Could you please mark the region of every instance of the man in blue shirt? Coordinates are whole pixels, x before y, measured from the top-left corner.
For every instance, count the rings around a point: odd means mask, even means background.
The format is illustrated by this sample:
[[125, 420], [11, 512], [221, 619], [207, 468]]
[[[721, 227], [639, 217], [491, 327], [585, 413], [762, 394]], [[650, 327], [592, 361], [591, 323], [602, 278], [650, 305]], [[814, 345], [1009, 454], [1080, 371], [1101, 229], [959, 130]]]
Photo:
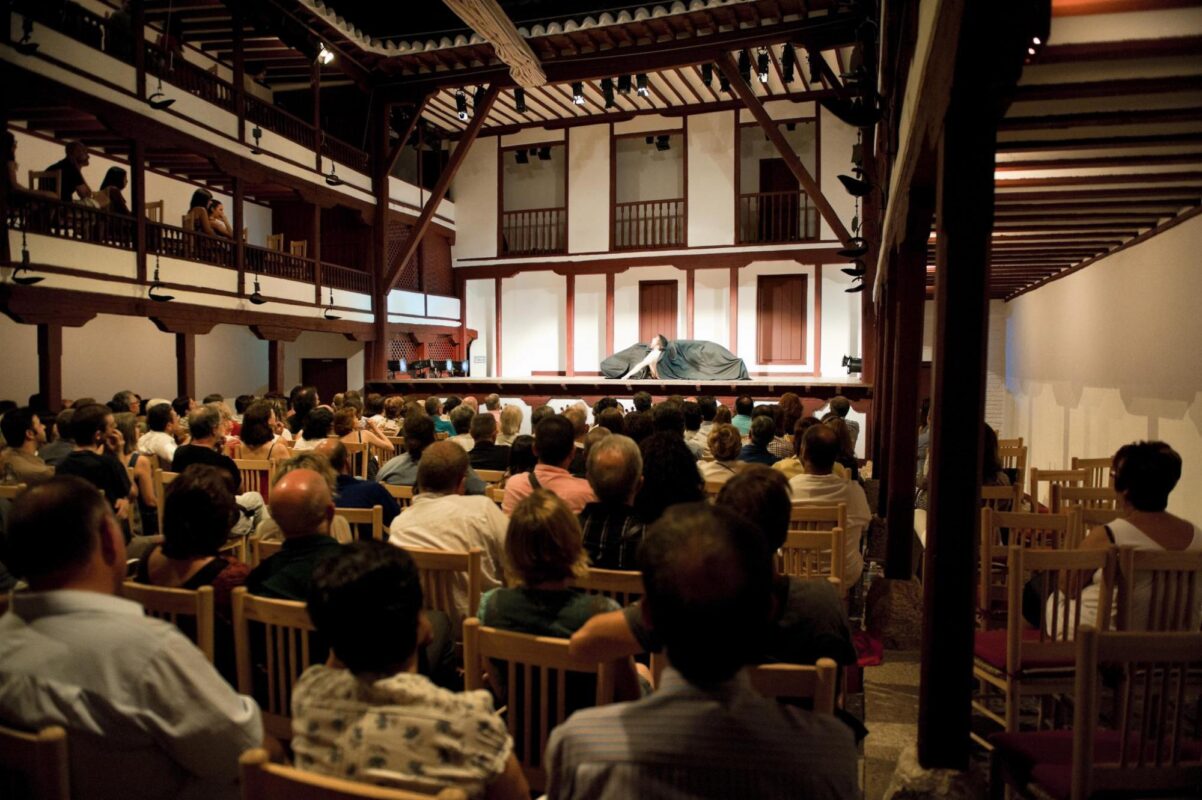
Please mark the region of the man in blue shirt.
[[324, 440], [314, 451], [326, 457], [337, 474], [337, 491], [335, 505], [339, 508], [357, 508], [370, 509], [378, 504], [382, 507], [384, 527], [388, 527], [400, 511], [398, 503], [382, 485], [374, 481], [363, 480], [351, 474], [351, 465], [345, 446], [339, 439], [331, 437]]
[[771, 416], [762, 414], [753, 418], [750, 431], [751, 442], [744, 445], [738, 457], [738, 461], [761, 464], [771, 466], [781, 459], [771, 453], [767, 448], [774, 438], [775, 432], [775, 422]]
[[737, 397], [735, 404], [735, 414], [730, 422], [740, 431], [740, 433], [745, 437], [749, 435], [751, 427], [751, 417], [754, 407], [754, 401], [749, 395], [741, 395]]

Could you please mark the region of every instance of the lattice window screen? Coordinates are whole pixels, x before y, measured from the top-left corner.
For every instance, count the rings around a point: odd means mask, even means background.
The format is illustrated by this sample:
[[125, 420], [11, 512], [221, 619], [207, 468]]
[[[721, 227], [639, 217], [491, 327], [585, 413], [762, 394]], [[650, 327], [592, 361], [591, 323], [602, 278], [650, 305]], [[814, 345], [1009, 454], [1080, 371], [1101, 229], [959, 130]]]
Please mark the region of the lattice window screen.
[[414, 360], [418, 358], [418, 344], [407, 338], [402, 339], [394, 339], [390, 341], [389, 356], [390, 360], [397, 360], [404, 359], [408, 361]]

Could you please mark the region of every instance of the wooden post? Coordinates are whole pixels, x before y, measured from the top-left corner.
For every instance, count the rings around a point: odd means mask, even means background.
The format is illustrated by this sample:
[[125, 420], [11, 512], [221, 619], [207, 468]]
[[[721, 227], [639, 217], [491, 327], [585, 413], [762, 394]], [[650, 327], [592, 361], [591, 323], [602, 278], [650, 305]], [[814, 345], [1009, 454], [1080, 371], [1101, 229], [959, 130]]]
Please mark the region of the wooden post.
[[390, 289], [385, 280], [389, 266], [387, 258], [389, 233], [388, 229], [390, 193], [388, 167], [388, 121], [391, 107], [386, 103], [382, 103], [376, 109], [372, 119], [371, 157], [375, 206], [372, 234], [373, 314], [374, 337], [367, 348], [365, 369], [367, 380], [382, 380], [386, 377], [389, 344], [388, 321], [388, 297]]
[[138, 98], [143, 99], [147, 96], [146, 92], [145, 41], [145, 0], [133, 0], [131, 10], [132, 43], [133, 51], [132, 55], [135, 72], [135, 92]]
[[606, 307], [605, 330], [605, 338], [606, 356], [614, 352], [615, 305], [615, 274], [612, 272], [606, 272]]
[[739, 272], [738, 267], [731, 267], [729, 272], [730, 276], [729, 295], [729, 350], [737, 356], [738, 328], [738, 306]]
[[38, 373], [38, 391], [42, 396], [45, 406], [50, 409], [60, 409], [62, 404], [62, 324], [55, 322], [37, 323]]
[[311, 66], [311, 87], [313, 98], [313, 110], [312, 123], [314, 131], [316, 170], [324, 173], [322, 159], [324, 140], [324, 135], [321, 124], [320, 105], [320, 64], [319, 60], [314, 60]]
[[688, 269], [686, 272], [686, 339], [694, 339], [695, 294], [695, 269]]
[[502, 366], [502, 309], [503, 301], [502, 278], [496, 277], [494, 286], [495, 328], [495, 350], [496, 354], [495, 365], [495, 377], [503, 377]]
[[285, 385], [285, 343], [280, 340], [268, 340], [268, 387], [269, 391], [282, 393]]
[[195, 333], [176, 333], [177, 385], [177, 396], [196, 397], [195, 357]]
[[139, 283], [145, 283], [147, 279], [147, 262], [148, 254], [147, 221], [145, 209], [146, 200], [145, 183], [145, 143], [139, 139], [132, 139], [129, 159], [130, 171], [131, 204], [135, 215], [135, 252], [136, 276]]
[[565, 317], [566, 337], [566, 375], [570, 377], [575, 375], [574, 356], [575, 306], [575, 275], [570, 273], [566, 277], [566, 313]]
[[239, 142], [245, 142], [245, 72], [244, 33], [245, 21], [241, 4], [231, 4], [233, 44], [233, 64], [232, 69], [234, 93], [235, 114], [237, 119], [237, 138]]
[[321, 207], [315, 203], [312, 207], [312, 231], [311, 256], [314, 260], [314, 269], [316, 304], [321, 306], [321, 297], [323, 282], [321, 266]]
[[232, 178], [233, 186], [232, 232], [238, 291], [239, 296], [245, 296], [245, 243], [242, 236], [242, 231], [245, 224], [244, 202], [245, 187], [244, 178], [235, 174]]

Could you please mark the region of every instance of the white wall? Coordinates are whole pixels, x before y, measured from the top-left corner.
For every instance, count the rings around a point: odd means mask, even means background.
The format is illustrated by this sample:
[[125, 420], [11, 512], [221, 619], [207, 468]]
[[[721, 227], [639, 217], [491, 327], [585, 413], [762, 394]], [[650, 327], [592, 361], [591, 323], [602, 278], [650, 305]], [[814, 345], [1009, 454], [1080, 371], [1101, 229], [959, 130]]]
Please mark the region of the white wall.
[[[845, 124], [829, 113], [818, 109], [820, 145], [819, 182], [821, 191], [850, 232], [851, 220], [855, 213], [855, 198], [848, 194], [836, 177], [840, 174], [852, 174], [851, 149], [857, 141], [857, 129]], [[820, 225], [820, 238], [827, 240], [835, 237], [827, 221], [823, 220]]]
[[688, 244], [692, 246], [732, 245], [735, 241], [734, 220], [735, 197], [729, 188], [733, 185], [734, 161], [734, 112], [717, 112], [692, 116], [687, 119], [688, 173]]
[[233, 325], [216, 325], [209, 334], [197, 337], [195, 369], [197, 392], [200, 397], [213, 393], [219, 393], [228, 398], [234, 398], [241, 394], [253, 394], [260, 395], [268, 390], [268, 343], [256, 338], [248, 327]]
[[287, 392], [293, 386], [301, 382], [301, 358], [345, 358], [348, 362], [347, 372], [348, 388], [361, 389], [364, 384], [364, 343], [350, 341], [338, 334], [314, 332], [304, 332], [293, 342], [284, 343], [285, 370], [283, 391]]
[[656, 144], [647, 144], [643, 135], [632, 136], [616, 139], [614, 149], [616, 203], [684, 198], [684, 166], [685, 154], [684, 135], [672, 132], [669, 136], [670, 149], [663, 151], [658, 150]]
[[610, 138], [608, 125], [590, 125], [572, 128], [568, 132], [568, 152], [569, 175], [568, 181], [569, 213], [569, 250], [573, 253], [605, 251], [609, 249], [610, 188]]
[[[516, 163], [516, 150], [505, 151], [502, 163], [503, 189], [503, 207], [505, 211], [551, 208], [562, 208], [566, 202], [565, 191], [566, 183], [564, 179], [566, 147], [560, 142], [549, 147], [550, 160], [542, 160], [536, 155], [528, 155], [528, 163], [522, 164]], [[540, 144], [532, 144], [530, 149], [538, 148]]]
[[713, 341], [729, 348], [729, 292], [730, 282], [728, 269], [695, 270], [694, 287], [694, 338]]
[[496, 376], [495, 305], [495, 280], [471, 280], [465, 282], [466, 304], [466, 327], [478, 331], [478, 337], [473, 343], [471, 349], [471, 377], [478, 377]]
[[1033, 467], [1064, 468], [1072, 456], [1093, 457], [1110, 456], [1120, 445], [1142, 439], [1163, 439], [1184, 458], [1183, 478], [1170, 499], [1169, 510], [1197, 523], [1202, 521], [1202, 377], [1202, 317], [1197, 310], [1197, 298], [1202, 297], [1202, 272], [1198, 268], [1198, 253], [1202, 251], [1202, 218], [1196, 217], [1141, 244], [1108, 257], [1072, 275], [1009, 302], [1006, 324], [1006, 386], [1009, 398], [1004, 436], [1023, 436], [1030, 448], [1028, 462]]
[[575, 277], [574, 367], [577, 372], [595, 372], [599, 370], [599, 362], [610, 354], [605, 352], [606, 280], [605, 275], [581, 275]]
[[507, 377], [527, 376], [536, 371], [557, 371], [566, 369], [566, 278], [549, 271], [523, 273], [502, 281], [502, 371]]
[[0, 340], [3, 344], [0, 348], [0, 399], [8, 399], [23, 405], [30, 395], [38, 392], [38, 374], [36, 326], [19, 324], [0, 313]]
[[468, 222], [456, 231], [453, 257], [457, 259], [493, 257], [497, 255], [497, 224], [498, 220], [497, 197], [498, 171], [497, 156], [498, 138], [493, 136], [477, 139], [472, 145], [456, 174], [452, 187], [457, 217]]

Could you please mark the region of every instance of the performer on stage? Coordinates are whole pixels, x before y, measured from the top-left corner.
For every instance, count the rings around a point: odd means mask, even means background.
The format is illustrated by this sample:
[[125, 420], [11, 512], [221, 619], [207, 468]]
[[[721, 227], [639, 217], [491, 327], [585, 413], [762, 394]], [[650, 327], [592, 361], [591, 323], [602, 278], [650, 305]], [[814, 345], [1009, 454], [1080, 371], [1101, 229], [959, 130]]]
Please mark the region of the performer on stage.
[[671, 343], [662, 335], [658, 335], [648, 344], [638, 344], [610, 356], [601, 362], [601, 371], [608, 378], [622, 379], [745, 380], [749, 378], [744, 362], [725, 348], [713, 342], [700, 340], [677, 340]]

